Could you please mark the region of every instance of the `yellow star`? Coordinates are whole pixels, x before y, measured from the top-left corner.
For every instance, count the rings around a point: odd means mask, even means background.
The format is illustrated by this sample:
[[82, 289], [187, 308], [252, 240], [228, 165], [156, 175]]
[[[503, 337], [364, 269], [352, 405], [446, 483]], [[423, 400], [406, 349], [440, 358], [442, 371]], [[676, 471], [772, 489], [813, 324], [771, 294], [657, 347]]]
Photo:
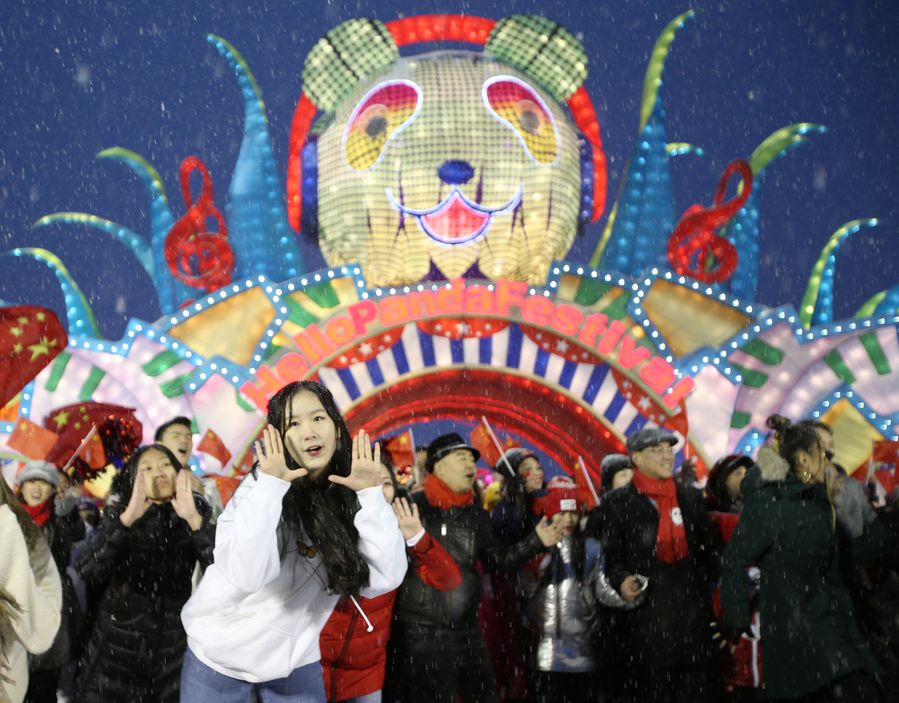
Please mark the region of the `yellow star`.
[[40, 312], [36, 314], [36, 320], [40, 322], [43, 322], [46, 318], [46, 317], [45, 313], [41, 312]]
[[29, 346], [28, 348], [31, 353], [31, 361], [33, 361], [40, 356], [49, 354], [51, 345], [45, 336], [40, 342]]
[[61, 429], [67, 425], [69, 421], [70, 411], [60, 411], [53, 419], [56, 424], [57, 429]]
[[17, 327], [10, 328], [10, 332], [13, 336], [17, 337], [21, 336], [23, 332], [21, 328]]
[[27, 325], [29, 322], [29, 318], [26, 316], [22, 316], [17, 319], [18, 323], [22, 324], [23, 325]]
[[13, 352], [17, 354], [22, 352], [23, 348], [23, 344], [17, 343], [13, 346]]

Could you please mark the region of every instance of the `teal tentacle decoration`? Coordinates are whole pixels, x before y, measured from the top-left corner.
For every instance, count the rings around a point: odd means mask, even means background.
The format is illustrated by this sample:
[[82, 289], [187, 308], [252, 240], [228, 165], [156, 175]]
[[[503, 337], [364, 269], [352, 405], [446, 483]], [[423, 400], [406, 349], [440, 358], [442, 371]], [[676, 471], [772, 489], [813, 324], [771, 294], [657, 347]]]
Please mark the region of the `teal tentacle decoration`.
[[753, 173], [753, 191], [745, 205], [735, 216], [722, 234], [736, 247], [739, 258], [738, 268], [732, 277], [722, 285], [736, 296], [748, 300], [754, 300], [757, 293], [759, 260], [759, 200], [765, 169], [772, 161], [794, 148], [807, 142], [809, 135], [824, 133], [827, 129], [821, 125], [810, 123], [797, 123], [780, 129], [768, 136], [755, 150], [750, 158], [750, 163]]
[[98, 158], [115, 160], [125, 164], [138, 176], [150, 194], [150, 241], [152, 256], [152, 267], [151, 278], [156, 289], [160, 308], [163, 314], [169, 314], [178, 308], [183, 301], [193, 298], [196, 293], [171, 275], [164, 257], [164, 245], [165, 239], [175, 220], [169, 204], [164, 184], [156, 169], [143, 157], [133, 151], [120, 147], [112, 147], [99, 152]]
[[893, 315], [899, 312], [899, 285], [885, 292], [883, 299], [878, 303], [871, 316], [884, 315]]
[[153, 270], [152, 253], [149, 243], [142, 237], [132, 230], [117, 223], [91, 214], [78, 212], [58, 212], [41, 217], [34, 225], [35, 228], [56, 224], [80, 224], [96, 229], [115, 238], [128, 248], [151, 278], [153, 280]]
[[694, 15], [691, 10], [677, 17], [668, 24], [656, 42], [645, 76], [638, 138], [612, 217], [591, 260], [592, 265], [634, 276], [653, 264], [667, 266], [667, 241], [676, 220], [675, 204], [671, 185], [668, 150], [665, 131], [665, 115], [661, 96], [662, 76], [666, 59], [677, 32]]
[[873, 227], [879, 224], [876, 218], [852, 220], [833, 233], [821, 253], [812, 271], [799, 311], [800, 320], [805, 327], [833, 322], [833, 285], [837, 254], [842, 244], [851, 236], [864, 228]]
[[35, 259], [47, 265], [55, 275], [63, 292], [66, 308], [68, 335], [89, 335], [95, 337], [100, 337], [100, 331], [91, 308], [81, 290], [61, 260], [54, 254], [46, 249], [38, 248], [16, 248], [6, 253], [16, 257], [27, 257]]
[[266, 110], [259, 87], [246, 62], [233, 46], [221, 37], [211, 34], [206, 39], [227, 61], [236, 75], [244, 102], [245, 114], [244, 135], [229, 189], [229, 198], [225, 210], [229, 231], [229, 242], [236, 255], [235, 277], [242, 277], [263, 273], [275, 280], [283, 280], [297, 276], [305, 270], [292, 230], [288, 226], [280, 181], [271, 145]]

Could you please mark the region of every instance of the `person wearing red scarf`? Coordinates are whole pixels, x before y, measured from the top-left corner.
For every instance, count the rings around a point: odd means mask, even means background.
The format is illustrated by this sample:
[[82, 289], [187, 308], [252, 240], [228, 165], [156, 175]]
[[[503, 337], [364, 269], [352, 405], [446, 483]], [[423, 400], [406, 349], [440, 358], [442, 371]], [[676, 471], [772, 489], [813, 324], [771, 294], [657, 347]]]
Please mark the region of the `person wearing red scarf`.
[[429, 444], [424, 490], [412, 496], [427, 534], [446, 550], [460, 568], [462, 579], [457, 588], [441, 591], [428, 584], [414, 569], [408, 570], [397, 600], [392, 644], [396, 652], [395, 662], [401, 701], [425, 700], [437, 703], [491, 703], [497, 700], [495, 679], [477, 619], [482, 593], [482, 577], [478, 567], [480, 562], [487, 570], [514, 570], [558, 542], [562, 535], [560, 526], [544, 518], [519, 542], [510, 546], [502, 545], [493, 534], [489, 516], [476, 499], [473, 489], [479, 452], [454, 432], [439, 437]]
[[52, 646], [40, 655], [32, 656], [29, 662], [30, 676], [26, 700], [38, 703], [57, 701], [57, 689], [62, 671], [68, 662], [73, 650], [77, 648], [81, 628], [82, 614], [76, 600], [73, 584], [66, 571], [69, 564], [73, 544], [83, 539], [85, 534], [85, 527], [72, 497], [56, 502], [57, 488], [62, 475], [54, 464], [44, 460], [35, 460], [27, 462], [17, 477], [17, 495], [23, 507], [43, 533], [50, 547], [52, 556], [60, 575], [63, 595], [60, 627]]
[[627, 451], [635, 470], [631, 484], [608, 494], [603, 527], [607, 577], [625, 600], [638, 605], [622, 614], [625, 652], [622, 658], [626, 668], [627, 689], [633, 699], [648, 702], [705, 701], [713, 699], [709, 662], [714, 662], [711, 623], [710, 585], [716, 578], [721, 539], [708, 514], [701, 493], [689, 483], [674, 480], [676, 436], [659, 428], [644, 428], [627, 437]]

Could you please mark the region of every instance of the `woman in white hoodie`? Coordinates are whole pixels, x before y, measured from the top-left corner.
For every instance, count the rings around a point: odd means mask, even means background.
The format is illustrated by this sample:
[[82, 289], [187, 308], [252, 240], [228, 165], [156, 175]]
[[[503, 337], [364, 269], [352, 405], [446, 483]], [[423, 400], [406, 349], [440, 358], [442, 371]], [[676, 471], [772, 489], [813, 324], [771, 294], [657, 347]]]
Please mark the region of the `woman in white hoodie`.
[[181, 614], [189, 641], [182, 671], [181, 700], [190, 703], [246, 703], [254, 689], [263, 703], [274, 701], [325, 701], [319, 650], [319, 634], [341, 595], [373, 597], [399, 587], [406, 571], [405, 543], [394, 513], [382, 495], [378, 445], [372, 450], [367, 433], [359, 432], [353, 441], [329, 390], [316, 382], [306, 381], [288, 384], [271, 399], [263, 441], [255, 444], [257, 467], [242, 483], [218, 520], [213, 563]]
[[37, 654], [46, 651], [51, 645], [59, 628], [62, 602], [60, 578], [48, 546], [39, 530], [20, 506], [2, 476], [0, 476], [0, 702], [19, 703], [23, 700], [28, 686], [27, 653]]

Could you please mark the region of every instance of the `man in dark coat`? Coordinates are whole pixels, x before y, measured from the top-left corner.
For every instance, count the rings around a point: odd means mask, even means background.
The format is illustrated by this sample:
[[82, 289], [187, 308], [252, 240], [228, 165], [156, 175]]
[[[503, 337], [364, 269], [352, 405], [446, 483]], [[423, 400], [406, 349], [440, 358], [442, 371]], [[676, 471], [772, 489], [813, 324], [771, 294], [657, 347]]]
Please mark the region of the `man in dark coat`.
[[718, 533], [707, 514], [701, 493], [693, 487], [676, 482], [672, 479], [676, 438], [664, 430], [653, 428], [635, 432], [627, 440], [628, 453], [635, 468], [631, 484], [609, 494], [605, 500], [603, 538], [607, 561], [606, 572], [610, 582], [628, 603], [643, 599], [636, 608], [622, 614], [623, 655], [632, 696], [638, 701], [706, 701], [711, 695], [708, 667], [713, 651], [709, 624], [712, 619], [710, 584], [716, 577], [717, 561], [721, 546]]
[[477, 567], [479, 560], [489, 569], [513, 570], [560, 540], [562, 531], [544, 517], [523, 540], [508, 548], [502, 547], [492, 532], [489, 514], [478, 504], [473, 489], [479, 453], [457, 434], [451, 433], [437, 438], [429, 445], [424, 490], [414, 495], [421, 521], [426, 531], [445, 548], [462, 572], [462, 583], [455, 589], [442, 591], [427, 585], [413, 568], [409, 570], [400, 591], [395, 611], [394, 641], [397, 651], [396, 662], [404, 699], [450, 703], [483, 703], [497, 700], [494, 678], [477, 619], [482, 594], [481, 577]]
[[107, 585], [87, 648], [78, 682], [77, 701], [85, 703], [114, 702], [173, 703], [179, 699], [180, 669], [187, 642], [179, 614], [191, 593], [191, 575], [197, 560], [207, 566], [212, 560], [214, 531], [207, 502], [190, 492], [190, 479], [175, 455], [163, 445], [151, 445], [138, 449], [114, 481], [106, 517], [76, 560], [76, 570], [88, 585]]

